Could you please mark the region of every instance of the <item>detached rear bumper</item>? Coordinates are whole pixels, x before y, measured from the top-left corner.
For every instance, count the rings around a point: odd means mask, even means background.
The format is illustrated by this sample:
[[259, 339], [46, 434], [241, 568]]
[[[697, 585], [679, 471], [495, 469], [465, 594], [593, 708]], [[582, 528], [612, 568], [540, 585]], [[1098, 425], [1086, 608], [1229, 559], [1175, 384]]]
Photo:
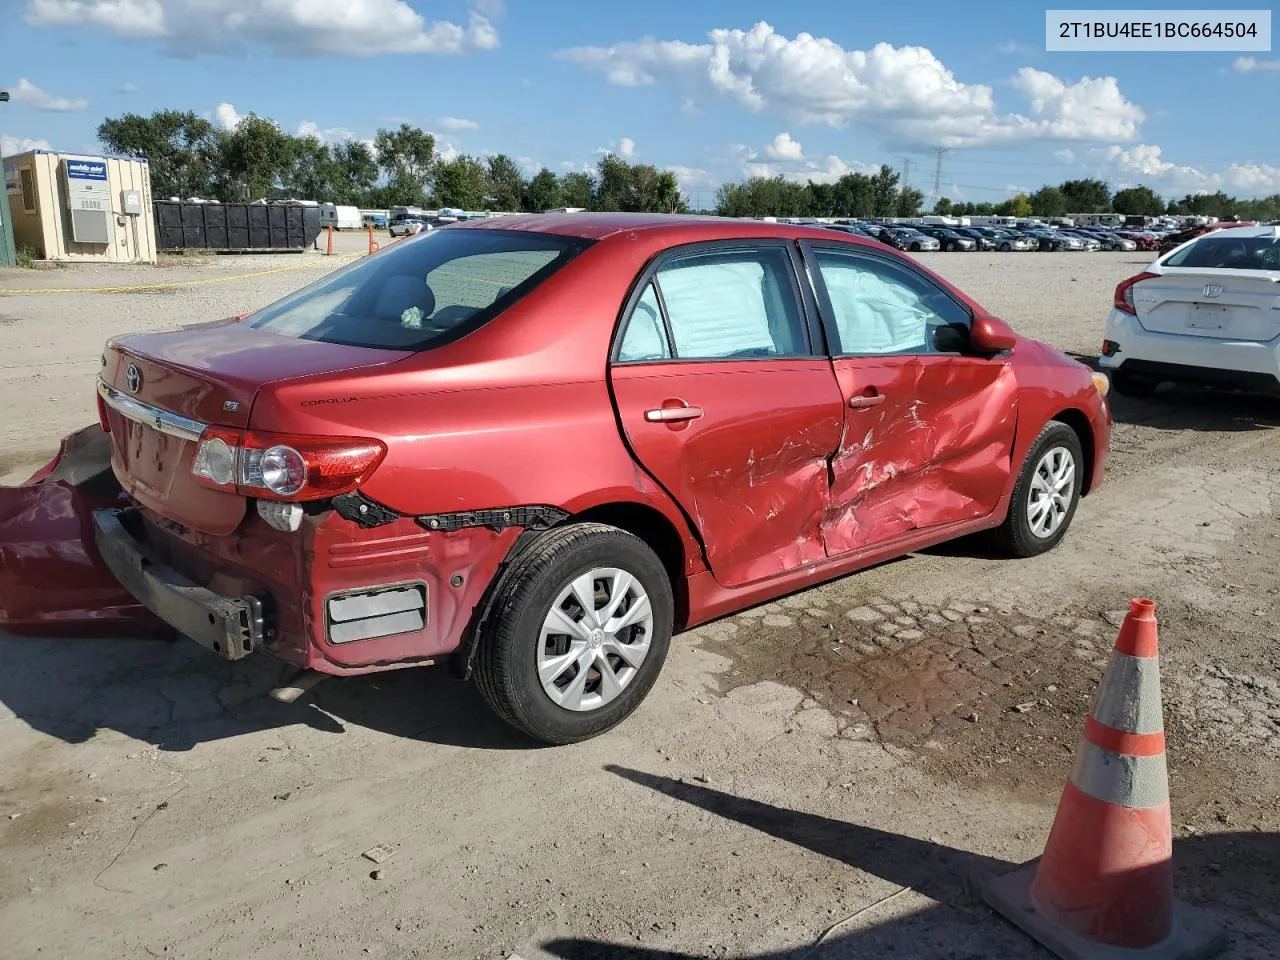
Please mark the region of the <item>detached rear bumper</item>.
[[98, 510], [93, 515], [96, 547], [105, 565], [131, 595], [150, 612], [176, 630], [227, 660], [243, 659], [261, 647], [266, 631], [266, 608], [270, 598], [249, 596], [234, 599], [223, 597], [190, 581], [175, 570], [158, 561], [142, 540], [134, 536], [126, 525], [137, 512], [133, 510]]

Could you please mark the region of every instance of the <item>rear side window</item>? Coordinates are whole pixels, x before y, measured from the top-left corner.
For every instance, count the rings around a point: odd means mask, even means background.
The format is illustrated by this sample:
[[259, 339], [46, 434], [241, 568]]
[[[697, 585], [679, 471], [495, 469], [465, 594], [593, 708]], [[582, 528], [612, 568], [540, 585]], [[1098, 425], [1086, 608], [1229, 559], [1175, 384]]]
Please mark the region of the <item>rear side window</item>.
[[660, 268], [655, 279], [665, 304], [676, 356], [683, 359], [761, 358], [809, 355], [804, 325], [791, 280], [791, 266], [785, 249], [774, 248], [693, 255], [672, 260]]
[[1232, 237], [1207, 235], [1165, 260], [1164, 265], [1171, 267], [1206, 268], [1272, 271], [1280, 270], [1280, 237], [1273, 235], [1257, 237]]
[[282, 336], [381, 349], [420, 350], [454, 340], [478, 328], [509, 307], [575, 257], [592, 242], [585, 239], [521, 231], [481, 229], [441, 229], [418, 235], [375, 257], [364, 258], [260, 310], [245, 321], [246, 325]]

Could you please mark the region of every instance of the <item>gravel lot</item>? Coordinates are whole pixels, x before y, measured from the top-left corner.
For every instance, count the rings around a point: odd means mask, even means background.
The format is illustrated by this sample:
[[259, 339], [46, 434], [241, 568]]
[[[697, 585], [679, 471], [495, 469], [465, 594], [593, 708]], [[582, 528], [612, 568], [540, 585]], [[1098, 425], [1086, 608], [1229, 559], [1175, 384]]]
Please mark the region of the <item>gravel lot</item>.
[[[1279, 403], [1172, 391], [1145, 402], [1115, 398], [1116, 426], [1107, 481], [1082, 507], [1060, 549], [1033, 561], [997, 561], [969, 542], [950, 544], [683, 634], [642, 712], [607, 737], [566, 749], [531, 749], [489, 717], [473, 689], [426, 670], [327, 683], [289, 707], [263, 697], [280, 673], [267, 659], [224, 665], [190, 643], [0, 639], [0, 953], [6, 960], [65, 957], [525, 957], [1049, 957], [973, 900], [967, 882], [1040, 854], [1086, 711], [1129, 597], [1147, 595], [1159, 602], [1178, 894], [1212, 911], [1231, 931], [1235, 957], [1273, 957], [1280, 925], [1280, 520]], [[94, 419], [91, 383], [107, 335], [214, 319], [261, 305], [342, 263], [313, 254], [185, 259], [161, 267], [0, 272], [0, 481], [18, 482], [54, 451], [60, 435]], [[1114, 285], [1148, 261], [1142, 254], [932, 254], [920, 258], [1025, 331], [1088, 360], [1095, 354]], [[814, 954], [805, 952], [826, 928], [906, 886], [909, 891], [841, 925]], [[191, 281], [190, 285], [108, 294], [83, 289]], [[380, 843], [394, 851], [381, 865], [360, 856]], [[366, 238], [345, 234], [339, 249], [359, 249]], [[13, 293], [54, 286], [84, 293]]]

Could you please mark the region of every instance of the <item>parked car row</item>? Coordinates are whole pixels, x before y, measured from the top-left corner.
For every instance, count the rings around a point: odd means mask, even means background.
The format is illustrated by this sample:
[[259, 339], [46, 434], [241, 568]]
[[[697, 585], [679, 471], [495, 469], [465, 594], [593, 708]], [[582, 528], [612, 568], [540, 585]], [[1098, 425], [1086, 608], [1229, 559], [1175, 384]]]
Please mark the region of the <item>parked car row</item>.
[[877, 240], [900, 251], [911, 252], [943, 251], [948, 252], [992, 251], [1007, 252], [1048, 251], [1133, 251], [1140, 248], [1137, 240], [1120, 232], [1095, 227], [1057, 228], [1038, 226], [1011, 228], [892, 224], [860, 222], [820, 224], [826, 228]]

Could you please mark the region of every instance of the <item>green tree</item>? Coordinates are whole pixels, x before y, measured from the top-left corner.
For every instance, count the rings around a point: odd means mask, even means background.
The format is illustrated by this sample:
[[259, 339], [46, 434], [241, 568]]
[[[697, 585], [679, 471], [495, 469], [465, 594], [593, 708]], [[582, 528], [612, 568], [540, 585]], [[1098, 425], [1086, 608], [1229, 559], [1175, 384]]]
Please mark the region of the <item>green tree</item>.
[[833, 216], [845, 218], [862, 218], [875, 216], [876, 198], [875, 188], [872, 178], [860, 173], [849, 173], [839, 178], [833, 186]]
[[523, 200], [523, 209], [533, 212], [541, 212], [566, 206], [564, 202], [560, 181], [552, 171], [544, 167], [528, 182]]
[[369, 204], [378, 176], [378, 167], [373, 151], [364, 141], [349, 140], [332, 146], [331, 151], [333, 168], [332, 179], [335, 203], [363, 205]]
[[941, 196], [934, 204], [933, 214], [940, 216], [949, 216], [953, 214], [953, 204], [951, 200], [945, 196]]
[[487, 166], [475, 158], [467, 155], [460, 155], [449, 161], [438, 163], [435, 169], [435, 203], [441, 207], [453, 207], [468, 210], [485, 209], [489, 184]]
[[598, 211], [620, 211], [628, 209], [632, 187], [631, 166], [622, 158], [610, 152], [598, 161], [593, 200], [591, 208]]
[[281, 185], [284, 193], [293, 198], [340, 203], [344, 201], [334, 198], [334, 182], [337, 171], [329, 148], [314, 136], [301, 136], [289, 139], [291, 155], [283, 171]]
[[874, 216], [881, 217], [890, 217], [895, 215], [898, 205], [898, 191], [899, 176], [889, 165], [882, 165], [879, 172], [872, 179], [872, 186], [874, 198]]
[[435, 159], [435, 141], [432, 134], [403, 122], [395, 132], [379, 128], [375, 137], [375, 150], [378, 164], [386, 178], [390, 204], [418, 205], [425, 202], [428, 183], [432, 173]]
[[1118, 191], [1112, 199], [1112, 207], [1115, 212], [1127, 215], [1142, 216], [1159, 216], [1165, 212], [1165, 204], [1162, 198], [1149, 188], [1145, 186], [1138, 186]]
[[488, 159], [488, 188], [489, 196], [493, 197], [492, 209], [508, 212], [519, 212], [522, 208], [522, 200], [527, 188], [527, 183], [517, 164], [507, 154], [497, 154]]
[[1032, 205], [1030, 199], [1024, 194], [1020, 193], [996, 206], [996, 214], [1004, 216], [1012, 216], [1022, 218], [1032, 216]]
[[563, 205], [570, 208], [579, 208], [586, 209], [591, 208], [594, 196], [594, 182], [590, 175], [582, 171], [575, 171], [564, 174], [560, 182]]
[[292, 137], [282, 132], [277, 124], [272, 120], [251, 113], [240, 121], [234, 130], [224, 134], [221, 140], [219, 176], [222, 182], [222, 199], [247, 201], [278, 197], [284, 190], [284, 183], [289, 177], [296, 155]]
[[898, 195], [895, 216], [909, 218], [919, 217], [925, 197], [921, 191], [909, 187], [905, 187], [900, 190]]
[[1061, 217], [1067, 213], [1067, 198], [1059, 188], [1050, 186], [1044, 186], [1029, 197], [1033, 215], [1040, 217]]
[[1111, 191], [1104, 181], [1096, 179], [1082, 179], [1063, 182], [1059, 188], [1066, 199], [1068, 209], [1066, 213], [1090, 213], [1109, 212], [1111, 207]]
[[190, 111], [161, 110], [148, 117], [132, 113], [104, 120], [97, 129], [97, 137], [106, 152], [115, 156], [148, 159], [152, 191], [157, 199], [199, 197], [208, 198], [214, 190], [215, 172], [219, 162], [219, 133], [210, 122]]

